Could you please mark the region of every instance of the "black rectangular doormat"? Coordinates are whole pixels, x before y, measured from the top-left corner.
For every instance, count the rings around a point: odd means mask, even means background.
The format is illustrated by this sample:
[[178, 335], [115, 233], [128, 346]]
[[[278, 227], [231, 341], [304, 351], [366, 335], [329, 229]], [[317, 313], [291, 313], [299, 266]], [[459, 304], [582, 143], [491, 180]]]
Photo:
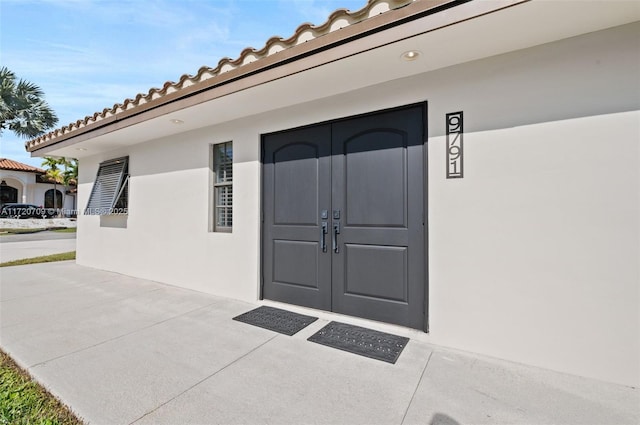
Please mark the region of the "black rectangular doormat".
[[307, 340], [356, 354], [394, 364], [409, 341], [409, 338], [394, 335], [365, 328], [337, 322], [331, 322], [309, 338]]
[[262, 306], [255, 309], [235, 317], [232, 319], [234, 320], [260, 327], [290, 336], [295, 334], [318, 319], [315, 317], [303, 315], [272, 307], [266, 306]]

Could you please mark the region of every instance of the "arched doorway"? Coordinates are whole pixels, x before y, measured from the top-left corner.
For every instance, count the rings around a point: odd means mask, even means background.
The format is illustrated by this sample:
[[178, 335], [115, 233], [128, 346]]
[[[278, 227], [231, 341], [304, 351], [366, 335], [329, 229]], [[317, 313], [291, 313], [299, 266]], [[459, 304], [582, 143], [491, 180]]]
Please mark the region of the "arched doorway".
[[52, 189], [50, 189], [45, 192], [44, 203], [44, 208], [62, 208], [63, 202], [63, 196], [61, 191]]

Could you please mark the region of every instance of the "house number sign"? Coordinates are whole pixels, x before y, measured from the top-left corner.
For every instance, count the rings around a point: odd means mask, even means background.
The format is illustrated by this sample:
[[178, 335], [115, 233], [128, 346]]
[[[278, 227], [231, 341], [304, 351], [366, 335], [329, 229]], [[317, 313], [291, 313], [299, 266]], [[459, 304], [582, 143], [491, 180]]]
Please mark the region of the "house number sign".
[[446, 131], [447, 153], [447, 160], [446, 175], [447, 179], [458, 178], [463, 178], [463, 111], [452, 113], [446, 114]]

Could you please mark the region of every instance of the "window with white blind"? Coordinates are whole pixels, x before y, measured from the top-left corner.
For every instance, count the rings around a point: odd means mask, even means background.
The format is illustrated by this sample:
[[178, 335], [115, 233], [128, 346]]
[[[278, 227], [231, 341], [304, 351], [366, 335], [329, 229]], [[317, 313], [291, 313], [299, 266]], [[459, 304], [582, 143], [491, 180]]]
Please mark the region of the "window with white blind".
[[124, 214], [128, 214], [128, 184], [129, 180], [128, 169], [128, 157], [123, 157], [102, 162], [99, 166], [94, 184], [84, 214], [87, 215], [101, 215]]
[[233, 153], [232, 142], [225, 142], [227, 143], [215, 144], [212, 148], [213, 191], [213, 231], [222, 232], [231, 232], [233, 220], [233, 211], [232, 207], [233, 201]]

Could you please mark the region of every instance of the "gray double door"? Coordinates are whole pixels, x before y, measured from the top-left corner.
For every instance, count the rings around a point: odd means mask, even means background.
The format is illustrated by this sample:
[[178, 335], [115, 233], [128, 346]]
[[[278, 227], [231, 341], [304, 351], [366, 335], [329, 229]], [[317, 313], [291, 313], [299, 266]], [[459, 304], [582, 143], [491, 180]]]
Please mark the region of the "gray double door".
[[424, 135], [425, 105], [410, 107], [298, 129], [263, 136], [263, 298], [423, 329], [425, 325], [425, 244]]

